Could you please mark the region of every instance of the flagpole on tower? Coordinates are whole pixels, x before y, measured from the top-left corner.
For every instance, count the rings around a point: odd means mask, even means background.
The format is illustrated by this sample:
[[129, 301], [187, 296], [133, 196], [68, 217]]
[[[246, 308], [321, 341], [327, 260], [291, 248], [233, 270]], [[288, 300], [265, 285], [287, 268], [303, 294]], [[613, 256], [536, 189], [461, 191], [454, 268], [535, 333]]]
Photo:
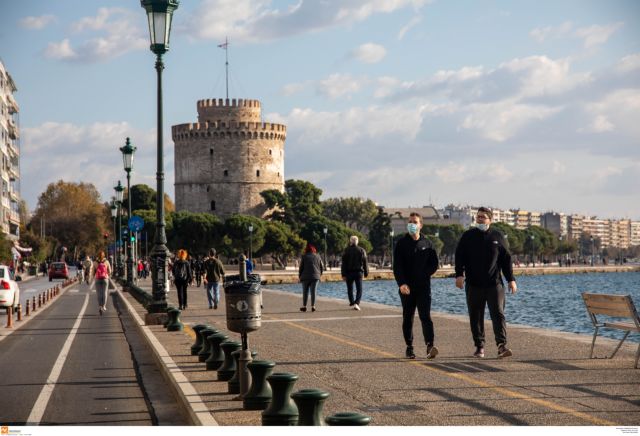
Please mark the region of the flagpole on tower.
[[225, 43], [217, 45], [219, 46], [217, 47], [223, 48], [225, 51], [225, 59], [226, 79], [226, 96], [227, 100], [229, 98], [228, 87], [228, 64], [229, 66], [228, 59], [228, 39], [229, 38], [225, 37]]

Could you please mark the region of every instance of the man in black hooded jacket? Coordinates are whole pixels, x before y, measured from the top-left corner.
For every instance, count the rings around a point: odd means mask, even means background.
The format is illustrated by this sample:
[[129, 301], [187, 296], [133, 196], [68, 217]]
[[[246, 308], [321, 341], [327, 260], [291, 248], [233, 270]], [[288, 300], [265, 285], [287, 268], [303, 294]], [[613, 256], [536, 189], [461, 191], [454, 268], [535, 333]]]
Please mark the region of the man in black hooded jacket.
[[438, 257], [430, 241], [421, 234], [422, 218], [418, 213], [410, 213], [407, 226], [408, 232], [396, 245], [394, 252], [393, 272], [398, 285], [403, 311], [403, 321], [402, 326], [403, 334], [406, 345], [406, 357], [413, 360], [415, 356], [413, 345], [413, 333], [412, 329], [415, 312], [417, 307], [422, 327], [423, 336], [427, 347], [427, 358], [432, 359], [438, 354], [438, 350], [434, 345], [434, 332], [433, 323], [430, 315], [431, 297], [430, 278], [438, 268]]

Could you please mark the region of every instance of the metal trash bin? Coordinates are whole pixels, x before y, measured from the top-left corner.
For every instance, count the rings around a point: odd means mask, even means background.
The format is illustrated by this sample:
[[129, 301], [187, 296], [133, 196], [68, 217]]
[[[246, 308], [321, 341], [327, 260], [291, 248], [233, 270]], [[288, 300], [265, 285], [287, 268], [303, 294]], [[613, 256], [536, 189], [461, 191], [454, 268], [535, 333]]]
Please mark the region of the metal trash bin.
[[257, 330], [261, 327], [261, 278], [259, 274], [248, 274], [246, 282], [241, 280], [240, 275], [228, 276], [225, 279], [224, 285], [226, 308], [227, 327], [230, 331], [243, 334]]

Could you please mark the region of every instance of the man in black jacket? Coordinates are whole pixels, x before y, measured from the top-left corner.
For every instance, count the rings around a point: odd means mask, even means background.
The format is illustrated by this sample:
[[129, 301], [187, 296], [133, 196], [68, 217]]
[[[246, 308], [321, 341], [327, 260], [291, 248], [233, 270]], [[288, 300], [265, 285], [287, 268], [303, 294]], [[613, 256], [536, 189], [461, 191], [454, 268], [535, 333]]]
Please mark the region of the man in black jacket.
[[484, 318], [485, 306], [488, 305], [498, 351], [498, 357], [502, 358], [512, 356], [512, 351], [507, 347], [506, 324], [504, 313], [505, 301], [505, 293], [502, 277], [504, 275], [512, 294], [516, 292], [517, 288], [512, 268], [511, 256], [503, 236], [499, 231], [490, 228], [492, 217], [492, 210], [481, 206], [477, 213], [476, 220], [477, 226], [466, 231], [462, 236], [456, 249], [455, 260], [456, 286], [461, 289], [465, 287], [471, 329], [476, 350], [474, 356], [480, 358], [484, 357]]
[[403, 309], [403, 319], [402, 328], [406, 346], [406, 357], [412, 359], [416, 358], [413, 347], [413, 333], [412, 329], [415, 312], [417, 307], [422, 327], [423, 336], [427, 347], [427, 358], [432, 359], [438, 354], [438, 350], [434, 345], [434, 329], [430, 314], [431, 300], [430, 278], [438, 268], [438, 257], [430, 241], [419, 232], [422, 227], [422, 217], [416, 213], [410, 213], [407, 226], [408, 232], [405, 237], [399, 240], [394, 251], [394, 261], [393, 266], [394, 276], [399, 287], [400, 297]]
[[[359, 306], [362, 294], [362, 284], [363, 276], [367, 277], [369, 272], [366, 253], [364, 249], [358, 246], [359, 240], [357, 236], [350, 236], [350, 245], [346, 248], [342, 257], [341, 272], [342, 279], [346, 281], [349, 301], [349, 304], [356, 310], [361, 310]], [[355, 282], [357, 294], [354, 300], [353, 295], [353, 286]]]

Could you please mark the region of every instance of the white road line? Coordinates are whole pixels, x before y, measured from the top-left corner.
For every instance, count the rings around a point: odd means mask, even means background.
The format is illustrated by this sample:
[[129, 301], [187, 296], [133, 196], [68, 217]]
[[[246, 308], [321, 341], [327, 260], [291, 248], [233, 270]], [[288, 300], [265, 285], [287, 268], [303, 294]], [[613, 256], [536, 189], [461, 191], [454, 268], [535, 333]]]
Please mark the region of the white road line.
[[48, 378], [39, 395], [27, 420], [26, 425], [39, 425], [56, 384], [58, 380], [67, 357], [71, 346], [76, 335], [89, 302], [89, 295], [86, 295], [85, 301], [70, 333], [64, 344]]
[[73, 293], [77, 293], [80, 291], [77, 289], [72, 289], [67, 292]]
[[262, 319], [261, 321], [264, 323], [295, 322], [304, 322], [327, 321], [345, 320], [366, 319], [395, 318], [401, 318], [403, 315], [371, 315], [369, 316], [355, 316], [341, 317], [319, 318], [300, 318], [278, 319]]

